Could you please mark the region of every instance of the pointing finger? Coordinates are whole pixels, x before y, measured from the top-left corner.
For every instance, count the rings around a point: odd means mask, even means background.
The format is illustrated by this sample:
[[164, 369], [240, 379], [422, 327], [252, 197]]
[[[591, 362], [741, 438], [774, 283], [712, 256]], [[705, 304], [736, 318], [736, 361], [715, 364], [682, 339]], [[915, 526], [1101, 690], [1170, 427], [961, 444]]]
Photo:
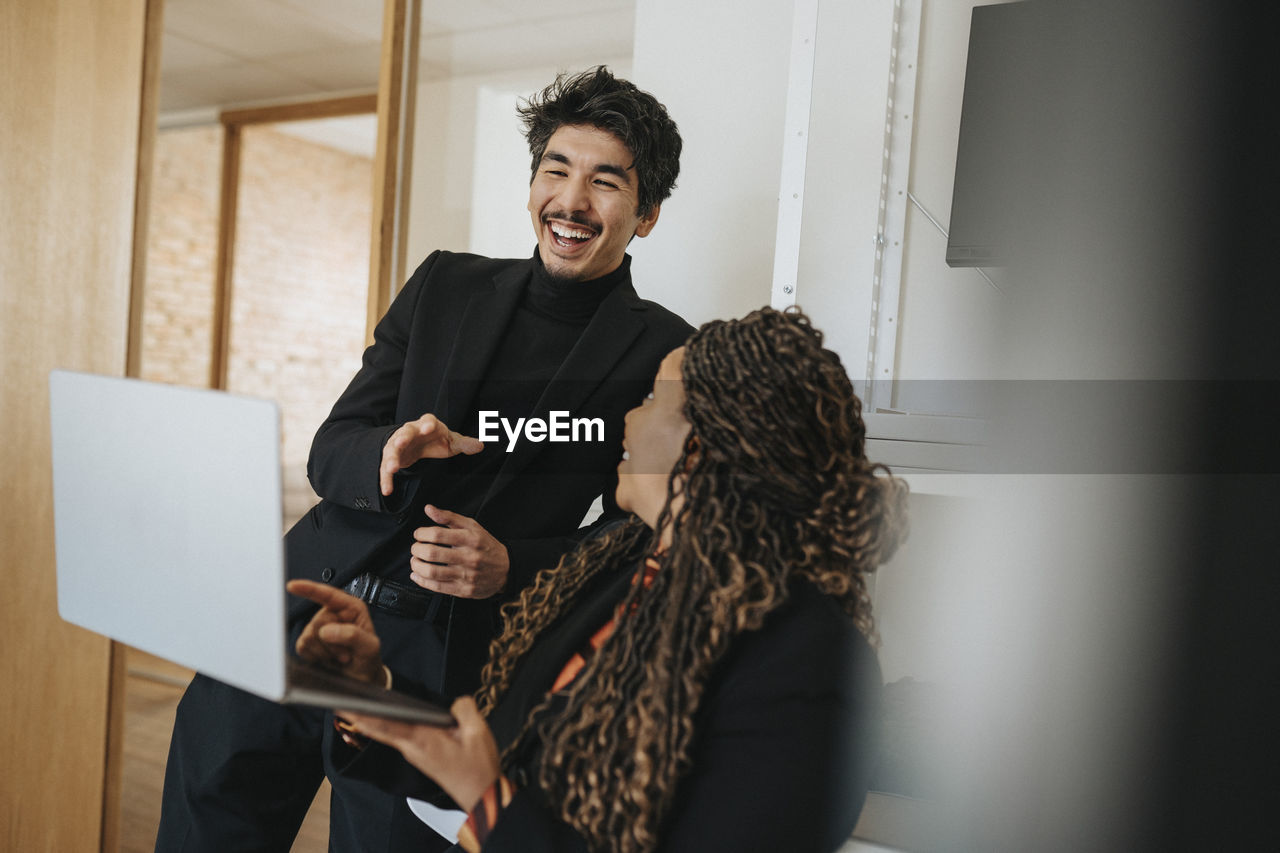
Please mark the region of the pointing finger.
[[286, 590], [291, 594], [307, 599], [351, 620], [366, 614], [366, 608], [362, 601], [346, 592], [330, 585], [302, 579], [295, 579], [286, 583]]

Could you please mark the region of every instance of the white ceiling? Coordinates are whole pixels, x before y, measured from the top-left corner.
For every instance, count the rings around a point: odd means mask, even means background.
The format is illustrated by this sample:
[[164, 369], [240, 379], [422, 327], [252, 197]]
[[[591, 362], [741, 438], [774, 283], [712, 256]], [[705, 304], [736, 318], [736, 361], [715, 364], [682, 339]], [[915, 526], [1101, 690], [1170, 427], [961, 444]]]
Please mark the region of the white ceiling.
[[[376, 90], [379, 64], [383, 0], [165, 0], [159, 108], [162, 118], [180, 113], [210, 112], [221, 108]], [[574, 68], [603, 56], [630, 56], [634, 29], [634, 0], [577, 0], [562, 13], [525, 0], [423, 0], [419, 69], [421, 80], [547, 66]]]

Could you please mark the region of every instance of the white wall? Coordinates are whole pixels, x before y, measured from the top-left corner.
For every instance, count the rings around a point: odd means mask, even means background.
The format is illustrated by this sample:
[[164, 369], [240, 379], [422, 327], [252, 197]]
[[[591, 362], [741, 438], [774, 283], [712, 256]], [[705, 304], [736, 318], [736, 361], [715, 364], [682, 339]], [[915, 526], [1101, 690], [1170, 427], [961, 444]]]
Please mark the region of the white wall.
[[678, 188], [663, 206], [660, 220], [648, 239], [633, 244], [633, 273], [641, 294], [667, 305], [695, 325], [714, 318], [740, 315], [769, 302], [787, 79], [792, 4], [759, 0], [638, 0], [635, 33], [634, 82], [656, 95], [668, 108], [680, 129], [684, 144]]
[[411, 270], [434, 249], [466, 250], [469, 240], [472, 171], [474, 164], [475, 91], [481, 82], [470, 77], [418, 82], [415, 112], [414, 143], [407, 229], [406, 267]]
[[[697, 323], [715, 317], [736, 315], [769, 302], [792, 31], [792, 4], [775, 0], [641, 0], [637, 7], [635, 81], [660, 96], [680, 125], [685, 142], [681, 181], [648, 245], [636, 249], [637, 277], [653, 296]], [[815, 318], [855, 379], [862, 379], [868, 358], [875, 251], [894, 4], [885, 0], [827, 0], [819, 2], [797, 303]], [[1000, 307], [1001, 294], [973, 270], [953, 270], [944, 264], [946, 240], [915, 207], [909, 209], [898, 320], [897, 380], [975, 379], [991, 376], [991, 349]], [[911, 162], [913, 193], [946, 228], [949, 213], [971, 4], [968, 0], [927, 0], [923, 4], [916, 103], [905, 107], [916, 115]], [[942, 383], [899, 383], [894, 408], [934, 412], [973, 412], [973, 404]]]
[[538, 85], [523, 87], [483, 85], [476, 92], [475, 148], [469, 242], [469, 251], [492, 257], [520, 257], [529, 255], [534, 244], [527, 204], [530, 161], [528, 146], [514, 112], [514, 106]]

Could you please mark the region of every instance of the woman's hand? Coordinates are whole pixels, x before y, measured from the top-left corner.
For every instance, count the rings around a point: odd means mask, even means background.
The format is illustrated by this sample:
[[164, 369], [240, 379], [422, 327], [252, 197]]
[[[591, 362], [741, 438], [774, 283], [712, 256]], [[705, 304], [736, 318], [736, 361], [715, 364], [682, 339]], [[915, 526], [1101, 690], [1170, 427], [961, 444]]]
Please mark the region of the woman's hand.
[[463, 697], [453, 703], [450, 710], [457, 721], [456, 727], [446, 728], [401, 722], [342, 710], [339, 715], [353, 724], [361, 734], [398, 749], [408, 762], [431, 778], [463, 809], [470, 811], [500, 775], [500, 763], [497, 745], [488, 726], [471, 697]]
[[380, 641], [375, 632], [367, 607], [363, 601], [330, 585], [304, 580], [292, 580], [286, 586], [287, 591], [321, 605], [321, 610], [316, 613], [300, 634], [295, 647], [300, 657], [310, 662], [336, 669], [350, 677], [380, 685], [385, 685], [384, 667], [380, 654]]

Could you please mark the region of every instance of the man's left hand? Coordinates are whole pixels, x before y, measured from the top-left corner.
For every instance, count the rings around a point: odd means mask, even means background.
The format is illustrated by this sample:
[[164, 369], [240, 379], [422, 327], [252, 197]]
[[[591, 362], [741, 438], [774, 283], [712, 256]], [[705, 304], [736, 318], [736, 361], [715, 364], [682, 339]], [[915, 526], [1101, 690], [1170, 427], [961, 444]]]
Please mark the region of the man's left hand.
[[411, 580], [425, 589], [462, 598], [483, 599], [498, 593], [506, 583], [510, 566], [507, 548], [474, 519], [428, 505], [424, 508], [426, 515], [439, 526], [420, 527], [414, 531], [415, 544], [411, 548]]

